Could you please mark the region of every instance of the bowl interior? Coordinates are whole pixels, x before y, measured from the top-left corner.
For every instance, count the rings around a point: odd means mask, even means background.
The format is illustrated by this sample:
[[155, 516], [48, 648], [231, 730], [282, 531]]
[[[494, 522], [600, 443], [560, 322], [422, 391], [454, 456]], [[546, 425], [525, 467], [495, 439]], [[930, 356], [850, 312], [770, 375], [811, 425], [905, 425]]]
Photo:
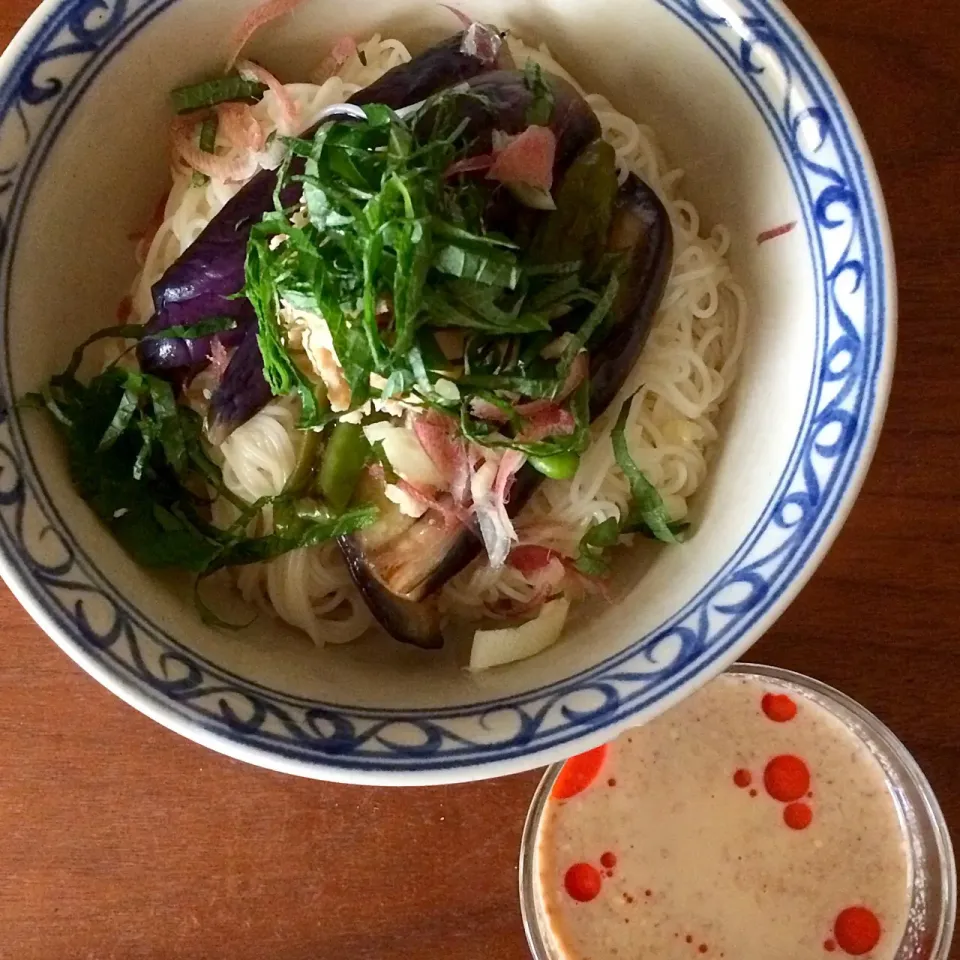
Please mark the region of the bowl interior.
[[[558, 646], [533, 660], [475, 677], [462, 669], [466, 651], [453, 646], [439, 654], [424, 653], [371, 636], [348, 646], [319, 649], [265, 616], [240, 634], [224, 634], [200, 624], [186, 582], [150, 574], [135, 567], [71, 489], [59, 440], [42, 417], [20, 412], [11, 425], [34, 497], [27, 497], [21, 510], [23, 535], [43, 570], [77, 567], [95, 588], [61, 591], [65, 619], [54, 635], [74, 634], [103, 667], [104, 650], [134, 634], [154, 692], [182, 709], [179, 691], [194, 665], [317, 705], [344, 705], [370, 716], [466, 709], [472, 704], [519, 696], [587, 671], [642, 642], [663, 640], [664, 626], [708, 589], [772, 510], [803, 432], [824, 347], [823, 267], [811, 235], [817, 212], [806, 187], [795, 178], [796, 158], [785, 153], [775, 113], [759, 108], [755, 82], [790, 98], [792, 80], [779, 59], [762, 59], [762, 79], [752, 80], [712, 47], [694, 20], [681, 14], [689, 4], [634, 0], [512, 0], [509, 4], [471, 0], [469, 14], [514, 30], [528, 42], [544, 42], [587, 89], [606, 94], [618, 108], [653, 128], [673, 164], [684, 169], [683, 192], [697, 205], [706, 229], [722, 221], [733, 233], [732, 264], [750, 299], [748, 344], [736, 390], [722, 416], [722, 442], [708, 484], [694, 499], [695, 537], [683, 547], [664, 549], [642, 544], [618, 557], [619, 602], [583, 608]], [[144, 223], [166, 186], [168, 90], [208, 74], [222, 62], [229, 30], [255, 3], [155, 0], [114, 30], [110, 14], [93, 4], [82, 28], [105, 36], [98, 53], [75, 74], [60, 58], [39, 67], [31, 79], [39, 87], [69, 73], [72, 83], [49, 123], [35, 128], [8, 109], [0, 129], [0, 168], [22, 157], [12, 248], [5, 276], [4, 361], [10, 394], [19, 396], [65, 365], [71, 349], [86, 334], [110, 322], [135, 272], [128, 235]], [[345, 6], [314, 0], [255, 40], [251, 53], [287, 81], [304, 77], [342, 33], [397, 35], [414, 50], [457, 28], [451, 14], [431, 1], [375, 0]], [[774, 242], [757, 245], [758, 232], [794, 219], [798, 229]], [[753, 596], [755, 583], [740, 577], [727, 599], [730, 610]], [[36, 579], [34, 570], [7, 573], [22, 597]], [[240, 726], [257, 710], [248, 697], [233, 713]], [[655, 665], [677, 654], [661, 644], [648, 658]], [[723, 666], [723, 658], [690, 672], [708, 676]], [[704, 651], [688, 650], [678, 671]], [[490, 739], [501, 721], [492, 714]]]

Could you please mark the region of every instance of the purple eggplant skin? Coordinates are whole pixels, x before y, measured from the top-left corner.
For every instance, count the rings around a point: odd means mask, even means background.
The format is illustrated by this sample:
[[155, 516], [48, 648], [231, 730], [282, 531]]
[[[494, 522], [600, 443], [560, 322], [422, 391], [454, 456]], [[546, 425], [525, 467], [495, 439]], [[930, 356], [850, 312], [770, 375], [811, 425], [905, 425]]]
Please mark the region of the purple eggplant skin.
[[407, 63], [398, 65], [372, 84], [354, 94], [348, 102], [359, 105], [379, 103], [396, 109], [421, 102], [433, 94], [461, 83], [470, 81], [482, 73], [511, 65], [506, 44], [500, 45], [494, 57], [476, 56], [463, 52], [464, 32], [450, 37], [425, 51]]
[[620, 290], [612, 309], [613, 322], [608, 329], [602, 345], [592, 353], [590, 368], [590, 419], [596, 419], [613, 401], [639, 357], [648, 337], [652, 321], [663, 295], [673, 261], [673, 233], [668, 213], [655, 192], [639, 178], [631, 174], [616, 195], [606, 250], [626, 255], [627, 267], [620, 281]]
[[[523, 70], [498, 70], [478, 75], [467, 82], [467, 92], [475, 96], [464, 95], [457, 103], [457, 116], [468, 121], [461, 139], [471, 143], [470, 154], [477, 155], [492, 152], [494, 130], [513, 135], [519, 134], [529, 126], [528, 112], [534, 101], [534, 93], [529, 89]], [[554, 97], [554, 106], [549, 126], [558, 138], [554, 174], [557, 179], [588, 144], [600, 137], [601, 127], [595, 113], [572, 85], [560, 77], [544, 73], [543, 80], [551, 87]], [[433, 122], [433, 113], [427, 113], [418, 126], [428, 132]]]
[[393, 592], [371, 573], [368, 559], [359, 540], [345, 537], [340, 542], [341, 550], [352, 578], [358, 585], [368, 607], [388, 634], [400, 641], [427, 650], [440, 649], [443, 645], [439, 611], [435, 596], [419, 600], [412, 600]]
[[151, 334], [172, 326], [190, 326], [206, 317], [232, 317], [236, 324], [231, 330], [205, 337], [190, 339], [169, 337], [155, 340], [144, 339], [139, 343], [138, 352], [142, 368], [155, 374], [168, 375], [182, 385], [203, 369], [209, 362], [213, 340], [217, 339], [227, 348], [237, 346], [245, 337], [249, 328], [256, 326], [257, 319], [251, 305], [244, 301], [230, 301], [215, 295], [204, 294], [184, 303], [174, 302], [164, 310], [163, 314], [155, 314], [146, 327]]
[[211, 444], [220, 445], [234, 429], [231, 424], [239, 425], [247, 420], [269, 402], [273, 393], [263, 375], [263, 363], [254, 325], [241, 341], [232, 355], [221, 380], [231, 384], [230, 392], [218, 391], [215, 395], [220, 397], [219, 417], [208, 420], [207, 433]]
[[[385, 522], [397, 524], [397, 537], [385, 545], [399, 544], [392, 558], [381, 547], [369, 557], [364, 552], [364, 537], [376, 536], [381, 520], [367, 531], [341, 538], [340, 544], [351, 573], [377, 620], [395, 639], [432, 650], [443, 645], [435, 593], [479, 555], [483, 546], [475, 523], [452, 532], [431, 512], [416, 520], [402, 521], [395, 515], [399, 509], [384, 498], [379, 508], [391, 511]], [[673, 259], [673, 234], [668, 213], [652, 189], [632, 174], [616, 194], [606, 245], [609, 252], [620, 252], [627, 258], [620, 289], [603, 341], [592, 350], [589, 404], [592, 421], [610, 406], [640, 356], [666, 285]], [[518, 471], [507, 507], [508, 514], [514, 518], [525, 506], [545, 478], [528, 463]], [[415, 585], [402, 594], [389, 589], [400, 580], [394, 573], [401, 561], [415, 565], [413, 571], [404, 570], [403, 586]], [[385, 561], [386, 579], [375, 572], [373, 561]]]
[[[483, 74], [468, 82], [469, 90], [484, 100], [465, 100], [464, 115], [471, 121], [464, 133], [465, 138], [477, 137], [477, 153], [483, 153], [492, 149], [492, 131], [496, 129], [508, 134], [519, 134], [528, 127], [527, 113], [533, 103], [534, 95], [527, 85], [524, 72], [512, 70]], [[553, 111], [548, 125], [557, 137], [557, 146], [554, 173], [557, 178], [589, 143], [600, 137], [601, 127], [595, 113], [569, 81], [545, 72], [542, 79], [551, 87], [554, 97]]]
[[[469, 155], [481, 155], [493, 151], [493, 131], [512, 135], [519, 134], [528, 127], [528, 112], [534, 101], [534, 93], [529, 89], [524, 72], [516, 70], [501, 70], [477, 76], [467, 84], [469, 92], [478, 96], [463, 96], [457, 104], [457, 116], [469, 121], [461, 139], [469, 143]], [[545, 73], [541, 77], [552, 88], [554, 103], [549, 125], [557, 140], [553, 173], [554, 183], [558, 183], [584, 148], [601, 136], [601, 127], [594, 112], [575, 88], [564, 79]], [[493, 190], [485, 211], [487, 228], [515, 237], [535, 232], [542, 215], [519, 202], [507, 188]], [[424, 129], [429, 130], [432, 118], [429, 113], [422, 122]]]
[[[223, 437], [258, 411], [271, 396], [260, 370], [259, 375], [253, 368], [260, 352], [256, 341], [257, 319], [247, 299], [234, 297], [244, 287], [247, 244], [252, 226], [271, 208], [278, 175], [272, 171], [263, 171], [232, 198], [185, 253], [169, 268], [152, 289], [155, 313], [146, 326], [152, 334], [174, 326], [189, 326], [212, 316], [230, 316], [238, 321], [235, 330], [197, 339], [170, 338], [142, 341], [138, 353], [142, 369], [184, 384], [208, 364], [214, 336], [226, 347], [243, 347], [242, 358], [230, 364], [210, 404], [208, 427], [212, 435]], [[419, 102], [436, 92], [508, 63], [507, 45], [502, 45], [495, 61], [462, 52], [462, 32], [445, 40], [406, 63], [393, 68], [372, 85], [356, 93], [349, 102], [359, 105], [377, 102], [396, 108]], [[299, 185], [290, 185], [281, 197], [290, 206], [299, 200]]]
[[231, 299], [231, 295], [242, 289], [245, 281], [246, 239], [253, 224], [259, 220], [272, 201], [273, 186], [257, 177], [248, 189], [240, 191], [211, 222], [196, 241], [164, 274], [152, 289], [155, 313], [146, 326], [149, 333], [156, 333], [173, 326], [190, 326], [212, 316], [230, 316], [237, 320], [237, 328], [227, 333], [194, 339], [172, 338], [141, 341], [138, 351], [141, 368], [150, 373], [179, 375], [188, 378], [208, 363], [214, 336], [218, 337], [225, 347], [236, 346], [257, 323], [251, 303], [243, 299]]
[[454, 551], [466, 551], [464, 566], [479, 551], [479, 538], [475, 530], [471, 536], [462, 528], [449, 526], [437, 515], [429, 513], [420, 518], [406, 516], [385, 496], [382, 485], [368, 475], [363, 475], [356, 493], [356, 500], [374, 504], [380, 511], [379, 521], [366, 531], [340, 538], [339, 544], [348, 568], [372, 613], [389, 634], [400, 641], [426, 649], [436, 649], [443, 645], [433, 580], [436, 570], [445, 567]]
[[218, 339], [225, 348], [237, 347], [248, 339], [256, 339], [257, 317], [250, 301], [235, 296], [245, 285], [246, 248], [252, 226], [272, 207], [277, 175], [266, 170], [232, 198], [177, 261], [171, 265], [152, 289], [154, 314], [145, 326], [151, 334], [175, 326], [190, 326], [213, 316], [233, 317], [237, 327], [227, 332], [194, 339], [174, 338], [141, 341], [138, 350], [139, 363], [144, 371], [186, 382], [208, 364], [214, 339]]

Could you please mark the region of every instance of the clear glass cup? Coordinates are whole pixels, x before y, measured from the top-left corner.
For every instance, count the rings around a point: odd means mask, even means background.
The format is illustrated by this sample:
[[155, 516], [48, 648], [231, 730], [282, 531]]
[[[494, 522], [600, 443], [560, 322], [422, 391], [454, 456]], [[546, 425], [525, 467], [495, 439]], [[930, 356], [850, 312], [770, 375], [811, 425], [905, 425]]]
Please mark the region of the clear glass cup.
[[[898, 738], [875, 716], [846, 695], [821, 682], [795, 672], [761, 664], [735, 664], [728, 673], [761, 679], [765, 684], [788, 693], [792, 691], [816, 702], [858, 735], [882, 767], [898, 813], [909, 856], [908, 879], [912, 898], [905, 932], [893, 960], [947, 960], [953, 936], [956, 911], [956, 865], [950, 837], [939, 803], [919, 766]], [[534, 960], [568, 960], [554, 944], [541, 897], [537, 842], [546, 804], [562, 763], [548, 767], [535, 793], [526, 820], [520, 849], [519, 886], [522, 917], [530, 950]]]

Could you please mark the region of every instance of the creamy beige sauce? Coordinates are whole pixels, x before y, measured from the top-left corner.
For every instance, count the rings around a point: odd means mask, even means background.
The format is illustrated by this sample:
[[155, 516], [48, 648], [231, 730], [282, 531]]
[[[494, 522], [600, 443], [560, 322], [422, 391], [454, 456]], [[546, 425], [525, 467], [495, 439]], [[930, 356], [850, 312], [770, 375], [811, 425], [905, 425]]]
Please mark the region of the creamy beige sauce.
[[[597, 754], [578, 771], [576, 759], [563, 773], [544, 812], [536, 851], [541, 919], [558, 957], [580, 960], [657, 958], [661, 960], [796, 960], [842, 958], [850, 953], [878, 960], [891, 960], [903, 935], [909, 907], [908, 856], [899, 819], [882, 768], [860, 739], [824, 708], [790, 689], [789, 699], [763, 700], [765, 694], [786, 692], [783, 687], [725, 674], [654, 722], [626, 733], [610, 745], [588, 787], [561, 800], [595, 772]], [[797, 798], [805, 767], [809, 772], [809, 787]], [[767, 765], [778, 755], [791, 759]], [[771, 720], [761, 704], [781, 719]]]

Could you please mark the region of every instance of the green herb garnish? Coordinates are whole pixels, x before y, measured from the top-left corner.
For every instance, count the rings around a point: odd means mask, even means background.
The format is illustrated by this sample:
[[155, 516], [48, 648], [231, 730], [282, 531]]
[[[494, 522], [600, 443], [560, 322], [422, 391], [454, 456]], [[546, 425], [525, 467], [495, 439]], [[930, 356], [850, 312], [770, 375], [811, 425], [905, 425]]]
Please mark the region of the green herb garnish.
[[145, 325], [131, 324], [114, 325], [97, 331], [85, 340], [74, 350], [67, 368], [61, 376], [68, 379], [74, 378], [79, 369], [86, 349], [95, 343], [106, 339], [145, 340], [159, 340], [175, 338], [195, 339], [230, 330], [236, 326], [236, 319], [229, 317], [210, 317], [190, 326], [172, 326], [151, 333]]
[[606, 551], [615, 546], [623, 534], [639, 533], [670, 544], [681, 543], [688, 525], [671, 521], [659, 493], [637, 466], [629, 452], [626, 439], [626, 428], [632, 396], [622, 406], [611, 435], [615, 459], [630, 484], [631, 498], [626, 514], [619, 519], [611, 518], [591, 524], [581, 538], [575, 565], [579, 571], [589, 576], [602, 577], [609, 573], [611, 563]]
[[170, 95], [175, 111], [180, 114], [213, 106], [220, 103], [234, 101], [260, 100], [267, 88], [259, 82], [245, 80], [238, 74], [173, 89]]
[[219, 122], [217, 116], [210, 116], [204, 120], [201, 125], [199, 139], [199, 146], [202, 151], [211, 154], [215, 153], [216, 149], [216, 144]]
[[631, 501], [628, 512], [621, 525], [621, 532], [647, 532], [658, 540], [674, 544], [682, 541], [682, 531], [686, 525], [673, 524], [658, 492], [638, 467], [630, 454], [625, 433], [632, 397], [622, 406], [611, 436], [615, 459], [631, 487]]
[[605, 550], [616, 545], [621, 533], [619, 521], [612, 516], [603, 521], [592, 523], [580, 540], [578, 556], [575, 562], [576, 569], [589, 576], [602, 577], [609, 573], [610, 563]]
[[[74, 354], [65, 372], [54, 376], [41, 394], [25, 397], [30, 406], [45, 405], [66, 440], [71, 473], [77, 490], [107, 524], [122, 546], [145, 568], [177, 567], [204, 577], [226, 566], [258, 562], [360, 529], [376, 520], [376, 508], [363, 506], [337, 515], [325, 506], [289, 493], [250, 505], [237, 498], [224, 486], [219, 467], [209, 458], [204, 444], [202, 417], [188, 407], [178, 404], [170, 383], [158, 377], [112, 365], [83, 384], [76, 376], [87, 346], [107, 337], [145, 339], [144, 328], [128, 325], [104, 329], [86, 340]], [[239, 520], [225, 531], [209, 521], [209, 507], [214, 497], [224, 497], [239, 510]], [[250, 538], [247, 534], [248, 523], [268, 504], [273, 505], [274, 529], [270, 535]], [[231, 328], [232, 318], [212, 318], [188, 329], [190, 335], [201, 336]], [[162, 335], [179, 336], [185, 331], [170, 327]]]
[[293, 550], [316, 545], [357, 531], [373, 524], [379, 515], [374, 506], [363, 506], [335, 515], [326, 507], [311, 505], [307, 502], [294, 503], [276, 498], [273, 502], [275, 532], [269, 535], [251, 538], [243, 537], [228, 545], [213, 559], [204, 572], [209, 573], [223, 568], [268, 561]]
[[553, 89], [543, 78], [543, 72], [539, 64], [529, 58], [524, 67], [524, 81], [527, 88], [533, 94], [533, 98], [527, 110], [526, 119], [528, 125], [547, 126], [552, 119], [555, 105], [555, 99]]
[[[504, 434], [471, 414], [471, 398], [491, 395], [516, 404], [519, 398], [558, 397], [573, 359], [597, 331], [612, 308], [617, 288], [615, 271], [583, 279], [587, 251], [558, 263], [526, 263], [520, 244], [489, 228], [484, 218], [494, 186], [482, 180], [446, 177], [449, 167], [473, 150], [457, 108], [458, 98], [475, 95], [450, 90], [401, 115], [381, 105], [367, 106], [365, 121], [326, 123], [312, 139], [290, 139], [288, 158], [280, 170], [274, 208], [253, 230], [248, 248], [246, 294], [257, 311], [265, 377], [276, 395], [298, 392], [302, 402], [301, 428], [321, 426], [337, 416], [315, 407], [312, 384], [291, 356], [281, 315], [284, 304], [324, 317], [356, 411], [378, 390], [370, 386], [373, 374], [385, 382], [378, 394], [385, 399], [415, 395], [423, 402], [453, 413], [458, 405], [464, 434], [479, 443], [514, 447], [543, 458], [582, 449], [585, 432], [526, 445], [511, 435], [517, 423]], [[469, 359], [453, 364], [423, 349], [425, 331], [452, 328], [466, 329], [483, 342]], [[566, 354], [547, 361], [539, 352], [561, 332], [552, 326], [560, 318], [572, 336]], [[537, 97], [552, 110], [552, 90], [533, 68], [526, 76]], [[436, 393], [439, 377], [455, 382], [461, 402], [454, 404], [451, 391]], [[301, 184], [302, 203], [287, 209], [283, 200], [294, 195], [286, 188]]]

